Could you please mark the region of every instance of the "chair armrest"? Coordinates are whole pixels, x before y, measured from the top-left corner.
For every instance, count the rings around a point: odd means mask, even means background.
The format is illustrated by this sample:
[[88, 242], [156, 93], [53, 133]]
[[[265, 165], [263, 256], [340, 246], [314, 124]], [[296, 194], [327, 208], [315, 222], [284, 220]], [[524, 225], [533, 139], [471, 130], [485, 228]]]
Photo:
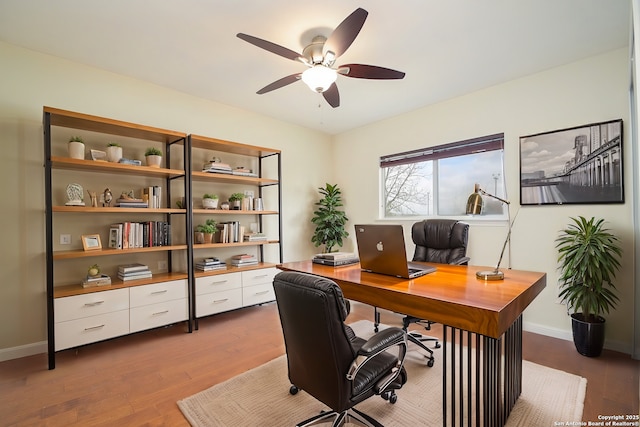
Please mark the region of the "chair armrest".
[[466, 256], [455, 260], [450, 264], [457, 265], [467, 265], [470, 260], [470, 257], [466, 257]]
[[346, 377], [350, 381], [354, 380], [359, 370], [369, 361], [379, 354], [385, 351], [391, 347], [398, 346], [398, 360], [396, 368], [401, 369], [408, 346], [407, 335], [405, 331], [396, 327], [392, 327], [383, 330], [377, 333], [368, 340], [360, 349], [357, 354], [356, 359], [352, 362]]

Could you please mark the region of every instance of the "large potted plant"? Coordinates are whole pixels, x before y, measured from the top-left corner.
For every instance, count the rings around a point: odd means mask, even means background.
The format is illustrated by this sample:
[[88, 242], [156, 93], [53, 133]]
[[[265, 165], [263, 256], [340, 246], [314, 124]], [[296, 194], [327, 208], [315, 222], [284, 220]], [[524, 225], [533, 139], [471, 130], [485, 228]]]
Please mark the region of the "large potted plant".
[[556, 241], [560, 266], [560, 298], [567, 303], [568, 309], [574, 311], [571, 315], [574, 344], [580, 354], [590, 357], [600, 356], [604, 344], [605, 320], [601, 315], [609, 312], [619, 301], [613, 281], [620, 266], [621, 249], [618, 243], [618, 238], [605, 228], [603, 219], [588, 219], [581, 216], [577, 218], [571, 218], [572, 222], [560, 234]]
[[316, 228], [311, 240], [316, 247], [324, 244], [326, 253], [332, 252], [334, 247], [343, 245], [343, 241], [349, 234], [345, 229], [345, 225], [348, 219], [344, 211], [338, 209], [343, 206], [341, 198], [341, 192], [337, 185], [331, 185], [327, 183], [325, 187], [318, 188], [319, 193], [324, 197], [314, 204], [318, 206], [311, 221], [316, 227]]

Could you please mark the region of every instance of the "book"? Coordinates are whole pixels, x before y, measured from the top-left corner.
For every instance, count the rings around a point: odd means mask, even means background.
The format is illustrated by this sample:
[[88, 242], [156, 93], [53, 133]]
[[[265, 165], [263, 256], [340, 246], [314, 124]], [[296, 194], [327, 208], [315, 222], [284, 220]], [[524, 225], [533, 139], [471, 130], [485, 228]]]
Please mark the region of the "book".
[[119, 273], [127, 273], [143, 271], [147, 271], [149, 270], [148, 266], [140, 263], [130, 263], [132, 264], [127, 264], [118, 266], [118, 269]]
[[315, 258], [319, 258], [332, 260], [345, 259], [350, 259], [357, 258], [356, 254], [352, 252], [332, 252], [330, 253], [325, 253], [317, 254], [316, 253]]
[[152, 278], [152, 274], [153, 273], [149, 272], [148, 273], [136, 275], [122, 275], [118, 272], [118, 278], [123, 281], [138, 280], [144, 279], [147, 278]]

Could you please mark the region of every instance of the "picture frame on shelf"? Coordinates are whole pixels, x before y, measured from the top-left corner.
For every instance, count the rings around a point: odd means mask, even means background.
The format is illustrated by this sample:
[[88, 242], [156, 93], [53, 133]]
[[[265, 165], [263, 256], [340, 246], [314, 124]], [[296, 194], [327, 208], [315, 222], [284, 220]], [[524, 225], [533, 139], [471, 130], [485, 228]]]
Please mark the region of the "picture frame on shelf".
[[94, 234], [90, 235], [82, 235], [81, 238], [84, 251], [101, 250], [102, 246], [100, 236], [99, 234]]

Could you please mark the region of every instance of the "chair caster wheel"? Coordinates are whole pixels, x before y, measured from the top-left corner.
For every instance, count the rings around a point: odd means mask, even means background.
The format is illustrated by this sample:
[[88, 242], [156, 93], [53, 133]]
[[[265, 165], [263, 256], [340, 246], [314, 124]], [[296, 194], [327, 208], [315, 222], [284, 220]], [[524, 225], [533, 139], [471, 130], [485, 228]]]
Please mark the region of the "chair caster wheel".
[[395, 404], [396, 403], [398, 398], [396, 394], [392, 394], [389, 399], [389, 401], [391, 404]]
[[294, 385], [293, 384], [290, 388], [289, 393], [292, 395], [294, 395], [298, 393], [299, 389]]
[[434, 365], [434, 359], [432, 358], [428, 360], [427, 365], [429, 367], [433, 367]]
[[377, 332], [375, 333], [379, 332], [379, 329], [376, 325], [374, 328], [374, 332]]
[[436, 349], [441, 347], [440, 343], [438, 342], [437, 341], [434, 347], [435, 349], [436, 347]]

